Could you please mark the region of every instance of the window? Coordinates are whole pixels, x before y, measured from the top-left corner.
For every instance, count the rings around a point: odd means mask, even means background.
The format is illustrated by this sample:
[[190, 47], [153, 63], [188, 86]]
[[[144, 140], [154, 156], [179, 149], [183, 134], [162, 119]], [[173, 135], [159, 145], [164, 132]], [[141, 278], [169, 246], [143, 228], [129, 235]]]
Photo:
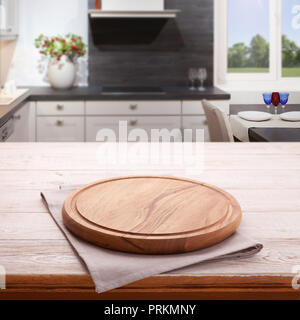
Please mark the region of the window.
[[215, 78], [217, 84], [228, 83], [232, 81], [256, 81], [261, 80], [278, 81], [288, 81], [294, 78], [300, 77], [300, 0], [215, 0]]
[[269, 73], [269, 43], [270, 39], [269, 30], [270, 21], [269, 18], [269, 0], [228, 0], [228, 15], [227, 19], [228, 23], [228, 73]]
[[300, 77], [300, 1], [292, 0], [284, 0], [282, 4], [282, 77]]

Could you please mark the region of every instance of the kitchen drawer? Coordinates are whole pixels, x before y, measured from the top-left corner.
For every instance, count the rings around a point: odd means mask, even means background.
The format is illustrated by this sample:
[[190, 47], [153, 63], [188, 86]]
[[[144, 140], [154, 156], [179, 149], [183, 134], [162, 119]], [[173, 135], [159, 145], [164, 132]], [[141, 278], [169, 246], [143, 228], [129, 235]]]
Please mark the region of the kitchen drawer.
[[33, 102], [28, 102], [20, 108], [13, 116], [12, 119], [14, 126], [14, 130], [12, 134], [7, 141], [8, 142], [35, 142], [36, 139], [35, 134], [35, 125], [36, 121], [35, 114], [35, 103]]
[[84, 142], [84, 117], [73, 117], [37, 117], [37, 142]]
[[208, 142], [210, 139], [207, 121], [206, 116], [200, 115], [198, 116], [184, 116], [182, 119], [182, 123], [183, 129], [192, 129], [193, 131], [193, 141], [195, 141], [196, 135], [196, 129], [204, 129], [204, 141]]
[[86, 114], [89, 115], [164, 115], [181, 115], [181, 101], [86, 101]]
[[[193, 114], [198, 115], [196, 114], [203, 115], [205, 114], [202, 104], [203, 103], [199, 100], [200, 101], [183, 101], [182, 107], [182, 111], [183, 115], [188, 115]], [[230, 100], [209, 100], [209, 102], [223, 110], [226, 114], [230, 114], [229, 113]]]
[[37, 115], [40, 116], [47, 116], [58, 115], [56, 116], [65, 115], [84, 115], [85, 111], [84, 105], [84, 101], [48, 101], [44, 102], [37, 102]]
[[[86, 141], [91, 142], [96, 141], [96, 137], [99, 130], [104, 128], [111, 129], [115, 132], [118, 141], [119, 133], [119, 121], [127, 121], [128, 134], [133, 129], [144, 129], [150, 138], [151, 133], [151, 129], [160, 129], [165, 128], [170, 130], [175, 129], [181, 129], [181, 117], [173, 116], [167, 116], [153, 117], [149, 116], [137, 117], [111, 117], [107, 116], [99, 117], [95, 117], [88, 116], [86, 119]], [[113, 141], [113, 139], [108, 139], [109, 141]], [[145, 141], [145, 139], [141, 139], [139, 140]]]

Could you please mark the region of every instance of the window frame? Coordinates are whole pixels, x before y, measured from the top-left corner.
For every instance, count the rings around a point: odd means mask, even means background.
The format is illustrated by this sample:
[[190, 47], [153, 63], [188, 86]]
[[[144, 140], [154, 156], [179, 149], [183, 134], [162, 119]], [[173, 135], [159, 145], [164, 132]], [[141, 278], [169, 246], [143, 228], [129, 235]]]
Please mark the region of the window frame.
[[282, 84], [290, 84], [297, 80], [299, 81], [300, 78], [296, 77], [283, 78], [282, 75], [282, 0], [269, 0], [270, 12], [270, 31], [270, 62], [269, 73], [227, 73], [228, 59], [228, 34], [227, 36], [228, 28], [228, 0], [214, 0], [214, 58], [215, 72], [214, 77], [216, 85], [227, 85], [231, 83], [239, 83], [242, 85], [246, 82], [248, 83], [260, 81], [269, 83], [274, 82]]

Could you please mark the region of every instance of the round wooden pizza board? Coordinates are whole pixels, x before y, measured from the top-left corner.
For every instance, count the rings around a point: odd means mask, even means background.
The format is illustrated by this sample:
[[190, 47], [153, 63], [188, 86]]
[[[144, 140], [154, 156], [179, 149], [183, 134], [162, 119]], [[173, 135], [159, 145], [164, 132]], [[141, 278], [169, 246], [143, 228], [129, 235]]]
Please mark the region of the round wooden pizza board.
[[86, 186], [72, 193], [65, 201], [62, 211], [63, 221], [67, 228], [82, 239], [108, 249], [141, 254], [167, 254], [189, 252], [210, 246], [220, 242], [230, 236], [239, 226], [242, 216], [241, 209], [237, 201], [228, 193], [216, 187], [191, 180], [178, 178], [157, 176], [143, 176], [139, 177], [124, 177], [100, 181]]

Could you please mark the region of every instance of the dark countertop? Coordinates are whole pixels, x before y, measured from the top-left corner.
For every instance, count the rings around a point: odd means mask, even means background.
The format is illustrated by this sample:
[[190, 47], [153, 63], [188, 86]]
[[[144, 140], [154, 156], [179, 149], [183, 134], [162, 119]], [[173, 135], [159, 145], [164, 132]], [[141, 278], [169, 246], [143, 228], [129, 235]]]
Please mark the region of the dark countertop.
[[30, 97], [30, 101], [40, 101], [63, 100], [103, 100], [107, 101], [122, 100], [200, 100], [204, 99], [215, 100], [229, 100], [231, 95], [215, 87], [209, 87], [204, 92], [196, 91], [191, 91], [185, 87], [162, 87], [167, 94], [159, 95], [130, 95], [126, 94], [122, 95], [106, 95], [102, 94], [102, 87], [78, 87], [67, 90], [56, 90], [49, 87], [29, 87], [31, 92]]
[[25, 87], [30, 90], [26, 97], [21, 99], [16, 100], [13, 104], [0, 108], [0, 127], [11, 118], [15, 112], [19, 110], [27, 101], [53, 101], [60, 100], [58, 101], [67, 100], [101, 100], [105, 101], [128, 100], [151, 100], [155, 101], [168, 100], [200, 100], [204, 99], [215, 100], [229, 100], [231, 95], [215, 87], [209, 87], [204, 92], [196, 91], [191, 91], [187, 88], [183, 87], [162, 87], [167, 94], [159, 95], [130, 95], [126, 94], [122, 95], [106, 95], [102, 94], [102, 87], [78, 87], [67, 90], [56, 90], [49, 87]]

